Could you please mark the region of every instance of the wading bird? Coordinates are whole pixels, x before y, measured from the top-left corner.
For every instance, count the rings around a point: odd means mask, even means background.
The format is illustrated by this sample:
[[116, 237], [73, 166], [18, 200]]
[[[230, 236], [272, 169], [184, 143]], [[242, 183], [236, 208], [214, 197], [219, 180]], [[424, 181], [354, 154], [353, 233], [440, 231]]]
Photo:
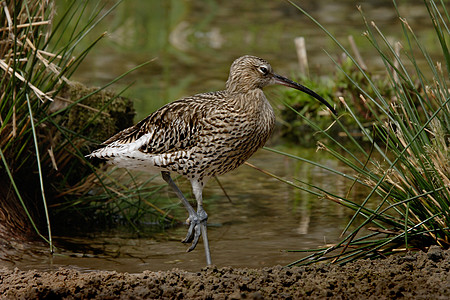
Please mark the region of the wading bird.
[[[305, 92], [323, 103], [336, 115], [334, 108], [313, 91], [295, 82], [274, 73], [270, 64], [266, 61], [258, 57], [246, 55], [237, 59], [232, 63], [225, 90], [199, 94], [172, 102], [162, 107], [135, 125], [118, 133], [103, 143], [103, 147], [91, 153], [86, 157], [94, 157], [106, 160], [111, 164], [130, 169], [161, 172], [162, 177], [175, 192], [188, 211], [189, 216], [187, 220], [189, 227], [184, 243], [193, 242], [187, 251], [191, 251], [197, 246], [200, 235], [203, 239], [207, 264], [211, 265], [211, 259], [207, 235], [207, 220], [208, 216], [203, 207], [202, 192], [206, 183], [211, 177], [223, 174], [235, 169], [242, 164], [258, 149], [265, 144], [274, 129], [275, 117], [273, 110], [262, 90], [266, 85], [279, 84]], [[190, 180], [197, 205], [197, 211], [192, 207], [172, 179], [170, 173], [177, 173]]]

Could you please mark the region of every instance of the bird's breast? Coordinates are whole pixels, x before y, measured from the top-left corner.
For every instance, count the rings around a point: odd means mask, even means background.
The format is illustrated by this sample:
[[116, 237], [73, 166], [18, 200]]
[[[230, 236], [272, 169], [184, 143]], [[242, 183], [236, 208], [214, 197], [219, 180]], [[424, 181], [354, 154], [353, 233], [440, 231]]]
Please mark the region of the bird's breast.
[[272, 108], [262, 91], [254, 95], [244, 95], [237, 99], [233, 99], [221, 107], [218, 107], [209, 117], [204, 118], [203, 131], [206, 135], [202, 138], [205, 145], [215, 149], [216, 153], [222, 154], [232, 160], [236, 160], [236, 163], [241, 164], [252, 155], [255, 151], [266, 143], [270, 136], [273, 130], [275, 122], [275, 116]]

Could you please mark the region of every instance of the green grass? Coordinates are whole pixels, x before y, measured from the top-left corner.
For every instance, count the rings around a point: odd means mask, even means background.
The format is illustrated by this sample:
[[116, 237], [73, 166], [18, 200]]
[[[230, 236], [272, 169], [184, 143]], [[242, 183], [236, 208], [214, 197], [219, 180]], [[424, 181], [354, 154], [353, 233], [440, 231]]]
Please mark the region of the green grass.
[[[377, 51], [385, 66], [386, 83], [382, 85], [350, 53], [332, 34], [299, 6], [292, 4], [319, 26], [338, 46], [352, 63], [352, 67], [345, 66], [330, 57], [350, 84], [347, 88], [351, 90], [352, 96], [344, 95], [339, 96], [338, 116], [334, 121], [334, 127], [346, 137], [345, 142], [339, 139], [325, 126], [312, 119], [303, 111], [295, 109], [295, 102], [291, 99], [286, 105], [323, 138], [318, 144], [320, 151], [326, 151], [352, 170], [352, 174], [345, 174], [325, 166], [320, 167], [349, 180], [350, 188], [345, 194], [338, 194], [332, 190], [325, 190], [318, 186], [296, 179], [303, 189], [324, 199], [331, 200], [333, 205], [342, 205], [355, 212], [343, 232], [341, 241], [335, 245], [313, 250], [298, 250], [302, 252], [312, 252], [306, 257], [295, 261], [291, 265], [306, 264], [326, 260], [338, 263], [345, 263], [358, 258], [376, 258], [399, 252], [420, 249], [425, 250], [431, 245], [438, 245], [445, 249], [450, 247], [450, 94], [449, 86], [450, 70], [450, 55], [448, 51], [450, 17], [443, 1], [425, 1], [423, 8], [429, 12], [429, 21], [435, 29], [434, 44], [440, 46], [441, 54], [432, 58], [426, 49], [426, 45], [414, 33], [413, 26], [400, 14], [395, 0], [392, 8], [397, 12], [403, 37], [399, 42], [400, 47], [391, 44], [383, 32], [372, 22], [367, 21], [361, 11], [366, 30], [364, 34], [368, 41]], [[364, 198], [354, 199], [351, 192], [355, 185], [370, 187], [369, 191]], [[353, 134], [356, 127], [363, 139], [356, 139]], [[371, 116], [370, 123], [360, 117], [364, 113]], [[354, 99], [365, 105], [356, 107]], [[294, 156], [278, 152], [283, 155]]]
[[[384, 98], [394, 96], [394, 92], [389, 79], [378, 74], [365, 69], [366, 75], [371, 77], [370, 83], [353, 63], [352, 59], [343, 54], [335, 61], [339, 68], [333, 74], [321, 77], [317, 76], [301, 76], [297, 80], [315, 91], [320, 95], [326, 99], [334, 99], [338, 97], [344, 98], [348, 106], [355, 114], [356, 120], [349, 114], [341, 114], [339, 120], [356, 138], [368, 141], [358, 131], [358, 126], [356, 121], [360, 122], [364, 127], [368, 127], [375, 121], [377, 116], [383, 118], [381, 111], [376, 107], [369, 108], [367, 102], [361, 100], [359, 90], [362, 89], [372, 98], [376, 97], [376, 91], [383, 91]], [[281, 96], [284, 100], [285, 105], [280, 111], [280, 117], [283, 121], [282, 132], [283, 137], [298, 144], [313, 147], [318, 140], [315, 129], [306, 123], [303, 118], [298, 117], [299, 114], [319, 127], [323, 128], [330, 125], [328, 113], [324, 111], [320, 102], [312, 101], [310, 96], [303, 93], [299, 93], [293, 90], [284, 90]], [[339, 127], [335, 126], [330, 128], [329, 134], [334, 135], [340, 135]], [[355, 81], [359, 85], [354, 85]]]

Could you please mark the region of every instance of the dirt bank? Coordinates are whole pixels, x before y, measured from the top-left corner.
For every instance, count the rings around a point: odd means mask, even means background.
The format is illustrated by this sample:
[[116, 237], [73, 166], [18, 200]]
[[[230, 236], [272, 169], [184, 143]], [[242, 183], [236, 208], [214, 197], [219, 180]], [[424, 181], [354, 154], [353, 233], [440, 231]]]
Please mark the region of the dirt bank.
[[62, 269], [52, 272], [24, 271], [16, 269], [0, 269], [0, 294], [2, 299], [19, 298], [27, 299], [56, 298], [79, 299], [87, 298], [108, 299], [140, 299], [144, 298], [155, 299], [266, 299], [270, 298], [295, 299], [309, 296], [316, 298], [326, 297], [343, 299], [354, 298], [383, 298], [448, 299], [450, 292], [450, 251], [443, 251], [438, 248], [431, 248], [428, 253], [412, 253], [375, 261], [360, 261], [341, 266], [327, 266], [321, 265], [291, 268], [276, 267], [260, 269], [241, 269], [209, 267], [195, 273], [174, 269], [170, 271], [158, 272], [147, 271], [139, 274], [133, 274], [104, 271], [96, 271], [85, 273], [70, 269]]

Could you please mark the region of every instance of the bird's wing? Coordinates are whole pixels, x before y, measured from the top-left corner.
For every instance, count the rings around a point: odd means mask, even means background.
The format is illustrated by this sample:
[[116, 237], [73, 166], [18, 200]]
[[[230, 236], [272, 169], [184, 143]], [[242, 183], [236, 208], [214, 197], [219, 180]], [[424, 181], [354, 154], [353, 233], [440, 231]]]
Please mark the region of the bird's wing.
[[121, 147], [119, 146], [133, 143], [139, 140], [139, 150], [145, 153], [157, 154], [173, 152], [183, 150], [187, 150], [194, 146], [198, 141], [199, 133], [202, 129], [202, 124], [201, 119], [206, 117], [207, 113], [205, 109], [206, 103], [212, 99], [210, 93], [206, 93], [172, 102], [164, 106], [135, 125], [120, 132], [108, 139], [103, 144], [108, 147]]

